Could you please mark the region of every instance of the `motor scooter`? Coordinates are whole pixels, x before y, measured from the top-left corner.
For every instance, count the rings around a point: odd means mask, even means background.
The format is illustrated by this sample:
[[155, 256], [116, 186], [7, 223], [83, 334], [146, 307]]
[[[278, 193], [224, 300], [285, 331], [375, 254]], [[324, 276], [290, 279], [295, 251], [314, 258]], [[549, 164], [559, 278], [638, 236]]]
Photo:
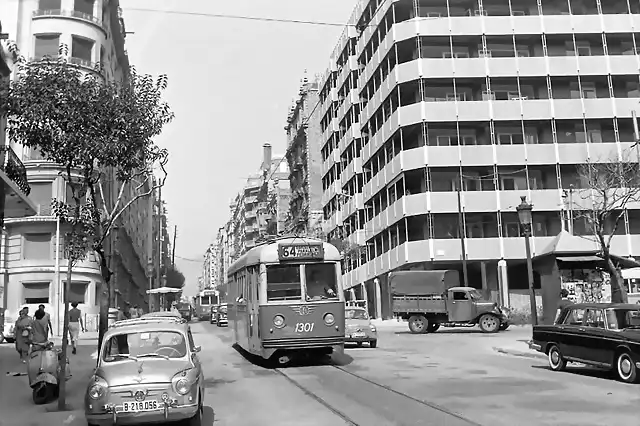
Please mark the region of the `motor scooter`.
[[[58, 380], [60, 368], [59, 366], [62, 355], [62, 351], [54, 348], [53, 342], [48, 342], [42, 343], [33, 343], [27, 367], [29, 383], [32, 390], [32, 394], [33, 402], [38, 405], [47, 403], [58, 397], [59, 393], [59, 382]], [[65, 371], [66, 380], [70, 379], [70, 372], [68, 360]]]

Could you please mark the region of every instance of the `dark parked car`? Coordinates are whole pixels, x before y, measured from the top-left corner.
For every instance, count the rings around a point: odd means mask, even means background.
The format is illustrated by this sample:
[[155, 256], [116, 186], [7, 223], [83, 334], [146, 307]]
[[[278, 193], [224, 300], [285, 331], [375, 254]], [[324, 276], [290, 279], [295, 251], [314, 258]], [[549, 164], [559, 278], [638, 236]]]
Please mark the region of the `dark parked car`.
[[640, 368], [640, 305], [634, 304], [586, 303], [569, 305], [562, 310], [555, 324], [534, 326], [530, 347], [547, 355], [550, 368], [555, 371], [563, 370], [570, 361], [608, 369], [615, 373], [622, 382], [633, 383], [637, 381]]

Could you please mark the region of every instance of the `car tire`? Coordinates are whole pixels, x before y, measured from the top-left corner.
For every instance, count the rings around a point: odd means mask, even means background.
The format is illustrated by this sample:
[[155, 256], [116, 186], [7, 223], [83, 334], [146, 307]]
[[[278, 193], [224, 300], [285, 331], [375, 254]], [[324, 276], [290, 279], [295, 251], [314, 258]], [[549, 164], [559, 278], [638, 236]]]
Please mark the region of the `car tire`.
[[357, 347], [362, 347], [363, 345], [363, 343], [361, 342], [356, 342]]
[[617, 375], [620, 380], [625, 383], [636, 383], [638, 379], [637, 374], [638, 376], [637, 368], [631, 355], [627, 352], [621, 352], [616, 359], [616, 369]]
[[500, 325], [500, 331], [504, 331], [508, 329], [510, 325], [509, 323], [505, 322]]
[[4, 343], [5, 340], [4, 335], [1, 331], [0, 333], [0, 344]]
[[432, 322], [428, 324], [427, 330], [429, 333], [433, 333], [437, 331], [440, 327], [440, 325], [441, 324]]
[[479, 319], [478, 323], [482, 332], [487, 333], [495, 333], [499, 331], [500, 327], [500, 319], [494, 315], [490, 314], [483, 314]]
[[15, 342], [15, 339], [13, 338], [5, 338], [5, 341], [10, 344], [11, 344]]
[[370, 349], [371, 348], [376, 348], [377, 346], [377, 340], [373, 340], [369, 342]]
[[409, 318], [408, 323], [409, 329], [412, 334], [422, 334], [426, 332], [428, 328], [429, 322], [425, 316], [421, 315], [413, 315]]
[[557, 345], [552, 345], [549, 349], [547, 354], [549, 366], [551, 370], [556, 371], [563, 371], [566, 367], [566, 361], [563, 357]]

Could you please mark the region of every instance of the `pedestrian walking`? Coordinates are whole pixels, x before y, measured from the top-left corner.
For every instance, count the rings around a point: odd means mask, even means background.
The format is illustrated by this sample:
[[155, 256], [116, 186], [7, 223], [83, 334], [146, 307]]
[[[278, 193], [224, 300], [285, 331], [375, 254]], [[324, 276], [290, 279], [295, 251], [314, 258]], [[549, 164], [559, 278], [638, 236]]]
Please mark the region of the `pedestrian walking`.
[[130, 319], [139, 318], [139, 310], [137, 305], [135, 305], [129, 309]]
[[71, 309], [68, 314], [69, 324], [69, 333], [72, 346], [72, 353], [75, 354], [77, 353], [77, 343], [79, 336], [80, 331], [84, 332], [85, 330], [84, 325], [82, 319], [82, 315], [81, 311], [77, 308], [78, 304], [77, 302], [74, 302]]
[[15, 346], [17, 351], [20, 356], [22, 363], [26, 363], [30, 347], [32, 335], [33, 319], [28, 314], [28, 307], [24, 307], [19, 313], [19, 317], [15, 324]]
[[53, 328], [51, 323], [50, 316], [45, 310], [45, 306], [43, 304], [39, 304], [38, 311], [35, 312], [41, 311], [44, 313], [44, 317], [46, 320], [48, 324], [48, 328], [52, 333]]
[[38, 309], [34, 315], [32, 344], [46, 344], [49, 340], [50, 325], [51, 325], [50, 321], [45, 312], [44, 309]]

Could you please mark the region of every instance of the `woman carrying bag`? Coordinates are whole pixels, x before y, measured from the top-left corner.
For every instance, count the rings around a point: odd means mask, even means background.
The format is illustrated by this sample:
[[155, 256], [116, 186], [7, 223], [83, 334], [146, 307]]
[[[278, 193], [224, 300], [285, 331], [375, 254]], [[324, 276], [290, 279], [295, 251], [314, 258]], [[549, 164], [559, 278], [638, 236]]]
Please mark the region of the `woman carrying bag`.
[[15, 336], [16, 334], [15, 343], [16, 349], [20, 356], [22, 363], [26, 363], [28, 358], [29, 350], [31, 345], [33, 325], [33, 319], [28, 316], [28, 307], [24, 307], [19, 313], [19, 317], [15, 324]]

